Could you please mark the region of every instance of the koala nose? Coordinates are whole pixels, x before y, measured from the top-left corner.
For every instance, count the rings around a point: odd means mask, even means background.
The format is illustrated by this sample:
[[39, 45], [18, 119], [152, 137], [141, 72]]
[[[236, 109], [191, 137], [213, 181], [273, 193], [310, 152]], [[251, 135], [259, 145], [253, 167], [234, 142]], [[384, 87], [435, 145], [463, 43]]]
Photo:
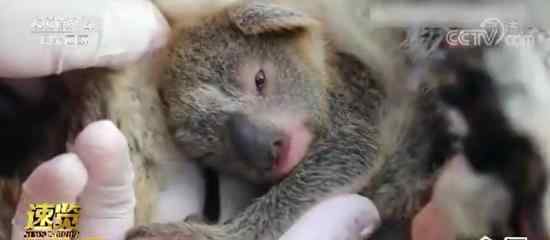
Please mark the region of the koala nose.
[[267, 124], [261, 124], [253, 122], [247, 117], [241, 114], [234, 114], [228, 120], [227, 125], [229, 132], [229, 139], [238, 157], [252, 165], [264, 171], [268, 171], [272, 170], [281, 154], [281, 149], [283, 145], [283, 134], [274, 126]]

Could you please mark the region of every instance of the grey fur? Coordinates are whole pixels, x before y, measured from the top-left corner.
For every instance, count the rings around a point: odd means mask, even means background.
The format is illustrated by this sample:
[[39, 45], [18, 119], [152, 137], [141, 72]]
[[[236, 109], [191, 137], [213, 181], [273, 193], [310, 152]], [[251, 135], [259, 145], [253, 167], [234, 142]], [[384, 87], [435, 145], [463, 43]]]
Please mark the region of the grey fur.
[[[332, 53], [330, 48], [321, 49], [327, 58], [320, 68], [308, 62], [308, 57], [321, 54], [302, 49], [301, 40], [314, 47], [326, 39], [318, 37], [309, 38], [309, 31], [277, 31], [253, 35], [236, 27], [230, 10], [213, 16], [198, 26], [183, 29], [178, 33], [161, 92], [167, 107], [169, 126], [180, 146], [193, 156], [209, 166], [241, 175], [253, 181], [260, 181], [260, 173], [230, 157], [231, 150], [225, 147], [223, 137], [225, 119], [234, 111], [254, 116], [263, 111], [277, 112], [280, 108], [286, 111], [304, 111], [312, 117], [309, 127], [317, 136], [306, 157], [291, 174], [235, 217], [224, 224], [208, 226], [189, 222], [138, 227], [129, 233], [128, 239], [168, 238], [190, 239], [278, 239], [298, 217], [320, 201], [339, 194], [359, 192], [373, 199], [385, 219], [409, 221], [425, 202], [429, 193], [433, 175], [438, 165], [430, 166], [433, 137], [428, 130], [441, 128], [442, 119], [435, 117], [438, 106], [429, 92], [419, 98], [414, 97], [395, 102], [388, 100], [383, 88], [370, 77], [367, 68], [353, 57]], [[250, 58], [275, 62], [280, 72], [274, 80], [279, 88], [275, 95], [243, 102], [233, 74], [242, 60]], [[261, 14], [270, 14], [263, 4]]]
[[[186, 222], [164, 225], [148, 225], [136, 228], [128, 236], [129, 240], [156, 236], [189, 239], [278, 239], [302, 213], [326, 198], [345, 193], [362, 193], [373, 200], [386, 220], [408, 221], [424, 203], [424, 198], [428, 195], [434, 170], [429, 164], [433, 137], [425, 130], [432, 128], [438, 120], [430, 117], [437, 108], [430, 94], [420, 97], [405, 98], [395, 101], [388, 96], [381, 79], [373, 79], [367, 67], [350, 56], [336, 53], [330, 40], [323, 35], [322, 29], [312, 25], [316, 21], [301, 13], [293, 13], [290, 8], [260, 4], [261, 9], [250, 9], [251, 5], [232, 7], [203, 19], [199, 25], [185, 26], [176, 33], [174, 44], [168, 51], [168, 63], [144, 62], [119, 72], [94, 69], [67, 73], [60, 77], [66, 82], [71, 100], [70, 111], [69, 140], [87, 124], [98, 119], [112, 119], [127, 137], [136, 174], [136, 188], [138, 199], [136, 211], [137, 224], [149, 224], [156, 194], [165, 181], [158, 167], [166, 161], [181, 160], [181, 152], [204, 164], [245, 178], [253, 182], [272, 183], [274, 176], [249, 166], [233, 156], [223, 136], [225, 121], [231, 113], [239, 112], [251, 117], [260, 116], [256, 121], [266, 121], [261, 115], [281, 111], [310, 115], [307, 127], [316, 137], [306, 157], [287, 178], [272, 187], [267, 193], [225, 224], [208, 226], [198, 223]], [[235, 79], [241, 60], [265, 61], [276, 67], [275, 84], [268, 97], [243, 96]], [[266, 20], [269, 27], [253, 29], [246, 27], [239, 17], [245, 13], [260, 14], [270, 16], [254, 18], [254, 25]], [[368, 48], [363, 48], [357, 59], [370, 59], [381, 51], [368, 52]], [[157, 79], [157, 68], [163, 70], [161, 79]], [[248, 10], [236, 15], [234, 11], [243, 8]], [[277, 15], [276, 28], [270, 21]], [[271, 14], [273, 10], [282, 14]], [[286, 22], [285, 17], [294, 18]]]

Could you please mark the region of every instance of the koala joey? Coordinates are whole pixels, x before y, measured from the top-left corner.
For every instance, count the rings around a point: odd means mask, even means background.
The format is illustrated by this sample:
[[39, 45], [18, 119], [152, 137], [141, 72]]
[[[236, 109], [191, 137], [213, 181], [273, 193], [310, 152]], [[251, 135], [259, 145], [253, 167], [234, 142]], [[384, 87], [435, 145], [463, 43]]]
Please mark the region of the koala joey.
[[226, 222], [218, 225], [208, 225], [194, 222], [148, 225], [134, 229], [128, 235], [129, 239], [165, 238], [200, 239], [278, 239], [298, 217], [320, 201], [339, 194], [362, 193], [374, 200], [381, 212], [384, 220], [408, 223], [410, 219], [428, 199], [433, 176], [450, 150], [450, 143], [442, 136], [445, 125], [435, 112], [439, 109], [429, 92], [400, 101], [390, 101], [381, 78], [377, 80], [368, 62], [360, 62], [370, 57], [359, 53], [355, 56], [340, 52], [323, 27], [323, 20], [296, 7], [277, 2], [259, 1], [244, 1], [224, 8], [199, 20], [197, 24], [176, 29], [160, 84], [159, 93], [165, 107], [168, 129], [180, 149], [194, 159], [209, 167], [245, 178], [252, 182], [272, 185], [267, 192]]
[[[265, 193], [229, 220], [219, 225], [208, 225], [194, 222], [148, 225], [136, 228], [128, 234], [128, 239], [181, 236], [186, 239], [277, 239], [307, 210], [324, 199], [343, 193], [361, 193], [372, 199], [380, 210], [384, 221], [409, 223], [410, 218], [426, 202], [435, 170], [447, 156], [448, 143], [437, 133], [446, 127], [434, 113], [438, 107], [429, 92], [394, 101], [384, 79], [397, 75], [400, 71], [388, 72], [379, 68], [398, 46], [390, 41], [380, 43], [366, 36], [340, 29], [351, 37], [333, 37], [345, 23], [335, 24], [324, 18], [329, 4], [319, 10], [316, 4], [303, 1], [237, 1], [208, 12], [202, 12], [189, 22], [172, 18], [173, 32], [172, 43], [152, 60], [148, 59], [122, 70], [89, 69], [73, 71], [57, 77], [71, 103], [61, 117], [69, 124], [68, 134], [63, 131], [64, 140], [70, 141], [86, 124], [99, 119], [111, 119], [127, 137], [132, 160], [136, 173], [136, 224], [152, 223], [158, 203], [158, 196], [173, 174], [190, 174], [194, 169], [173, 170], [169, 167], [186, 157], [218, 171], [243, 178], [252, 183], [271, 186]], [[355, 41], [363, 38], [367, 47], [359, 47]]]
[[[217, 171], [241, 177], [253, 183], [270, 185], [269, 189], [244, 209], [223, 223], [212, 225], [190, 221], [166, 224], [143, 225], [128, 233], [128, 239], [278, 239], [303, 213], [322, 200], [344, 193], [359, 193], [371, 198], [379, 209], [385, 224], [374, 239], [389, 238], [384, 231], [384, 226], [403, 226], [406, 233], [412, 217], [429, 200], [434, 179], [443, 163], [455, 150], [455, 145], [464, 145], [464, 154], [482, 172], [507, 173], [522, 163], [512, 159], [504, 168], [492, 163], [473, 148], [475, 140], [495, 148], [487, 139], [475, 137], [457, 140], [451, 131], [438, 94], [439, 89], [415, 92], [397, 98], [386, 80], [400, 74], [399, 68], [390, 74], [378, 68], [385, 60], [377, 61], [375, 56], [394, 58], [392, 43], [381, 43], [383, 55], [373, 39], [365, 38], [366, 47], [354, 52], [354, 42], [344, 37], [333, 38], [329, 35], [339, 32], [333, 25], [302, 1], [244, 1], [225, 6], [198, 18], [192, 23], [174, 24], [174, 35], [161, 64], [146, 63], [112, 75], [96, 74], [91, 69], [87, 77], [111, 79], [93, 83], [79, 95], [84, 110], [80, 123], [99, 118], [112, 118], [128, 137], [133, 158], [138, 174], [138, 211], [152, 209], [155, 199], [151, 198], [163, 183], [161, 161], [177, 159], [183, 152], [189, 158]], [[499, 234], [520, 232], [523, 223], [532, 234], [540, 233], [540, 214], [533, 220], [524, 221], [524, 211], [532, 212], [541, 209], [541, 191], [535, 191], [546, 183], [543, 173], [534, 177], [524, 174], [513, 181], [503, 181], [515, 198], [508, 216], [487, 214], [482, 216], [482, 225], [497, 226], [491, 232]], [[442, 89], [443, 102], [457, 108], [463, 113], [472, 133], [491, 129], [478, 124], [479, 118], [466, 107], [461, 105], [468, 93], [461, 93], [461, 98], [454, 98]], [[451, 64], [451, 69], [469, 78], [471, 71]], [[131, 113], [152, 118], [127, 119]], [[532, 196], [537, 199], [535, 207], [526, 206]], [[533, 151], [528, 147], [518, 151], [531, 156]], [[142, 213], [139, 223], [147, 223], [147, 213]], [[474, 226], [467, 226], [466, 232], [475, 232]], [[534, 156], [533, 165], [542, 165]], [[483, 98], [481, 102], [495, 103]], [[119, 89], [129, 89], [125, 94]], [[520, 220], [510, 220], [518, 215]], [[160, 66], [151, 70], [146, 67]]]
[[[491, 98], [504, 93], [486, 86], [492, 84], [482, 73], [471, 70], [468, 56], [448, 56], [451, 61], [458, 59], [469, 64], [446, 63], [454, 74], [444, 75], [459, 82], [448, 86], [437, 83], [432, 87], [394, 99], [383, 76], [373, 75], [369, 59], [380, 52], [356, 52], [354, 56], [343, 55], [323, 30], [323, 21], [299, 9], [272, 2], [255, 1], [236, 4], [202, 19], [197, 26], [178, 28], [160, 88], [169, 128], [179, 146], [200, 162], [213, 168], [243, 176], [252, 181], [274, 184], [268, 191], [235, 216], [222, 224], [212, 225], [190, 222], [148, 225], [136, 228], [128, 234], [128, 239], [278, 239], [298, 217], [318, 202], [335, 195], [346, 193], [360, 193], [372, 199], [380, 210], [384, 224], [374, 239], [396, 239], [385, 227], [403, 226], [406, 233], [413, 215], [429, 200], [434, 180], [444, 162], [456, 152], [462, 152], [480, 175], [497, 176], [499, 183], [492, 185], [482, 181], [473, 185], [491, 193], [489, 198], [482, 200], [470, 192], [459, 192], [457, 199], [464, 196], [482, 207], [503, 200], [510, 208], [461, 208], [464, 212], [457, 211], [455, 207], [473, 202], [459, 203], [445, 195], [438, 195], [464, 236], [479, 240], [483, 233], [499, 236], [524, 233], [537, 239], [545, 239], [544, 190], [547, 182], [544, 171], [546, 167], [531, 139], [507, 125], [491, 124], [512, 117], [493, 110], [506, 105]], [[458, 111], [469, 128], [467, 137], [453, 131], [454, 123], [448, 109]], [[507, 179], [515, 170], [520, 168], [518, 177]], [[502, 156], [503, 166], [495, 163], [496, 156]], [[497, 84], [507, 77], [496, 74]], [[506, 56], [500, 60], [505, 62], [515, 56]], [[475, 102], [469, 101], [473, 90]], [[387, 53], [393, 58], [390, 44]], [[502, 147], [507, 149], [501, 153], [495, 153]], [[532, 166], [537, 166], [541, 171], [533, 171]], [[509, 192], [500, 196], [502, 188]], [[530, 161], [520, 161], [522, 155]], [[409, 238], [405, 233], [398, 238]], [[479, 85], [471, 83], [479, 79]]]

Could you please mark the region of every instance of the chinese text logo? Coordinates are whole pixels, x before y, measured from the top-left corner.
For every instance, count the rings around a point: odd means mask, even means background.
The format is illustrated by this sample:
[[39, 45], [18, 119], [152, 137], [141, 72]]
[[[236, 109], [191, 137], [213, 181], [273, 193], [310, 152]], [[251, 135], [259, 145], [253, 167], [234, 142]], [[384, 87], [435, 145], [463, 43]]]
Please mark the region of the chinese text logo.
[[79, 222], [80, 212], [80, 205], [73, 203], [61, 203], [57, 204], [45, 203], [41, 203], [37, 204], [30, 204], [30, 207], [27, 213], [27, 220], [26, 222], [24, 240], [44, 240], [48, 239], [65, 240], [75, 240], [79, 238], [79, 233], [77, 226]]

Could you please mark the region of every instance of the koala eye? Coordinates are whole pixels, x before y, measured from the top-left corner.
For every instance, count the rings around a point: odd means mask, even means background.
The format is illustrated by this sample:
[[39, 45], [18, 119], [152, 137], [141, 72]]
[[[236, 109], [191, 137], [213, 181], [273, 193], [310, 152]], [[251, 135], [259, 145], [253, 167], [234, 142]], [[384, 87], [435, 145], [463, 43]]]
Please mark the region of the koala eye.
[[255, 76], [255, 81], [256, 89], [258, 93], [262, 94], [266, 83], [266, 76], [264, 71], [263, 69], [259, 71], [258, 71]]

